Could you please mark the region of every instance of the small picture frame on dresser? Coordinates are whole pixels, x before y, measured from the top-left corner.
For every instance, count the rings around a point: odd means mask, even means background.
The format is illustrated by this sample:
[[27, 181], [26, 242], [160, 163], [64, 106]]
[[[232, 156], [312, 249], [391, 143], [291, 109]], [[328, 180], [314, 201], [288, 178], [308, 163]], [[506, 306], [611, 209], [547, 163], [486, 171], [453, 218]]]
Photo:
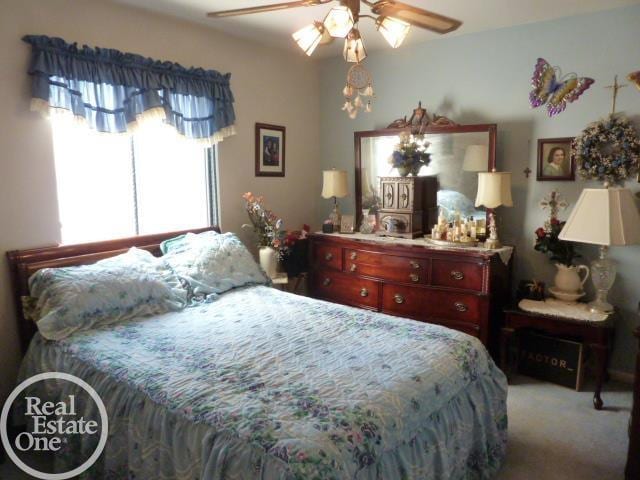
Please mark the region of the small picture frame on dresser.
[[340, 228], [340, 233], [343, 234], [353, 234], [354, 232], [354, 216], [352, 215], [342, 215], [341, 219]]

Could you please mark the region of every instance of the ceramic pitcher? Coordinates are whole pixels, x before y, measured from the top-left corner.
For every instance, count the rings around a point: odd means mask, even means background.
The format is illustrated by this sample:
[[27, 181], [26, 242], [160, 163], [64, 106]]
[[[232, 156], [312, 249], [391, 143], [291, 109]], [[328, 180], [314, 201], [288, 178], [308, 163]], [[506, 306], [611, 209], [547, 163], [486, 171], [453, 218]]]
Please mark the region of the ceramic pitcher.
[[[555, 264], [558, 270], [554, 278], [555, 286], [558, 290], [569, 293], [577, 293], [581, 291], [583, 286], [589, 275], [589, 269], [586, 265], [568, 266], [561, 264]], [[584, 276], [582, 279], [579, 273], [584, 270]]]

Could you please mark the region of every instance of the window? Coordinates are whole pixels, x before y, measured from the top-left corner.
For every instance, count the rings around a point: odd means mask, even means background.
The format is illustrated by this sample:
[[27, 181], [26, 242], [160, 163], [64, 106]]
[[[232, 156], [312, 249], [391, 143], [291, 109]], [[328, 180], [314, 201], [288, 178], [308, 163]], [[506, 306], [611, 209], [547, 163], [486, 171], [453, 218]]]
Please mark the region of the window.
[[70, 244], [201, 227], [217, 223], [217, 184], [215, 150], [185, 139], [177, 134], [174, 128], [159, 123], [146, 125], [138, 129], [131, 135], [106, 134], [93, 131], [73, 123], [66, 118], [54, 117], [52, 125], [62, 243]]

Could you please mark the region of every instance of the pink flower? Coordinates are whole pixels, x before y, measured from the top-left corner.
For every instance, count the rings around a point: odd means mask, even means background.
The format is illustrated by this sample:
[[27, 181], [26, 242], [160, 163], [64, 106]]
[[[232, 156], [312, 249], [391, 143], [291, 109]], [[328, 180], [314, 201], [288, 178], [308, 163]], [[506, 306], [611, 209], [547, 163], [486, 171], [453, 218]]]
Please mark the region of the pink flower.
[[296, 459], [301, 462], [302, 462], [307, 459], [307, 455], [303, 452], [301, 451], [296, 454]]

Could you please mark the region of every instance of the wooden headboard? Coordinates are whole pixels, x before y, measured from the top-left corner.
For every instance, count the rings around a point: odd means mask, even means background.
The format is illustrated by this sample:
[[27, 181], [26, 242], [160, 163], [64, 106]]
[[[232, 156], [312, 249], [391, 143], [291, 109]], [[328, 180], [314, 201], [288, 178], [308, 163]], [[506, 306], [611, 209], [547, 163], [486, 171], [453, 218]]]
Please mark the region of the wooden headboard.
[[207, 227], [203, 228], [132, 237], [106, 241], [72, 245], [54, 246], [24, 250], [16, 250], [7, 252], [11, 278], [15, 301], [17, 322], [22, 352], [25, 353], [31, 339], [37, 330], [33, 321], [25, 319], [23, 315], [21, 296], [29, 295], [28, 280], [31, 275], [42, 268], [54, 268], [90, 264], [102, 259], [114, 256], [125, 252], [133, 246], [147, 250], [157, 256], [161, 256], [160, 242], [188, 232], [199, 233], [211, 230], [220, 232], [219, 227]]

